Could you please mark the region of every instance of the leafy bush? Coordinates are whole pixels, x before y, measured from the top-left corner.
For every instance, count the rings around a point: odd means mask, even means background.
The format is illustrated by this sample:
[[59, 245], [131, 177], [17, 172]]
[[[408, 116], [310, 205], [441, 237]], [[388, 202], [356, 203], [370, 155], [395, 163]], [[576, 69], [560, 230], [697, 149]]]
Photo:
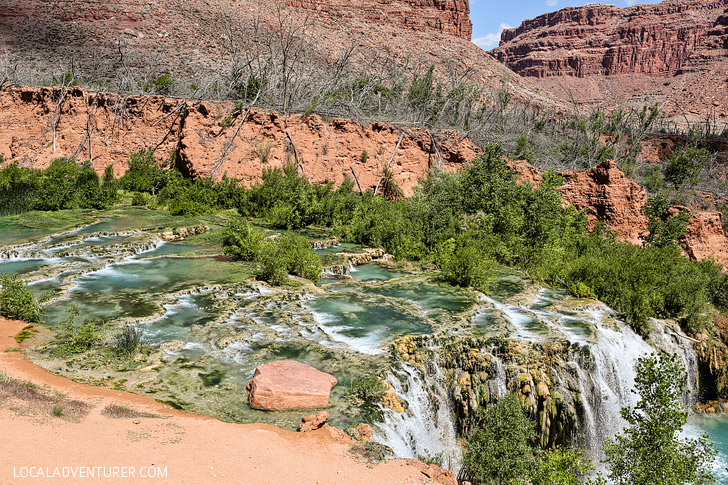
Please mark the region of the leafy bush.
[[76, 321], [81, 312], [75, 304], [71, 304], [66, 311], [66, 316], [59, 324], [60, 328], [60, 332], [57, 339], [57, 345], [53, 352], [58, 355], [62, 355], [82, 353], [90, 349], [95, 345], [99, 343], [100, 339], [97, 333], [96, 325], [92, 322], [88, 322], [78, 325]]
[[166, 174], [164, 170], [159, 167], [154, 156], [154, 148], [147, 148], [131, 154], [127, 171], [119, 180], [119, 186], [125, 190], [155, 194], [166, 185]]
[[603, 446], [610, 480], [617, 485], [667, 485], [716, 483], [716, 479], [711, 467], [717, 451], [706, 436], [696, 439], [681, 438], [680, 433], [687, 420], [687, 415], [682, 406], [681, 397], [685, 388], [686, 376], [684, 369], [675, 355], [653, 355], [638, 360], [634, 391], [641, 397], [636, 406], [622, 409], [622, 416], [630, 425], [613, 440], [607, 440]]
[[130, 358], [136, 355], [142, 347], [143, 341], [143, 331], [141, 328], [131, 325], [126, 325], [118, 334], [114, 340], [113, 347], [116, 354], [122, 357]]
[[688, 146], [680, 148], [671, 155], [665, 162], [664, 175], [665, 180], [673, 185], [677, 189], [687, 186], [693, 186], [697, 184], [699, 180], [701, 171], [707, 162], [709, 157], [709, 153], [706, 149]]
[[45, 310], [32, 293], [17, 275], [0, 274], [0, 315], [8, 318], [21, 320], [26, 322], [39, 323], [43, 321]]
[[260, 264], [259, 275], [263, 280], [275, 285], [282, 285], [288, 280], [287, 276], [289, 273], [315, 282], [320, 279], [322, 270], [320, 258], [312, 251], [310, 241], [303, 236], [292, 234], [283, 234], [277, 240], [265, 243], [259, 253], [258, 260]]
[[439, 264], [442, 271], [442, 276], [444, 280], [454, 285], [464, 287], [472, 287], [481, 291], [487, 291], [490, 277], [495, 266], [495, 262], [489, 258], [483, 248], [475, 243], [467, 242], [466, 244], [453, 249], [451, 253], [442, 255]]
[[168, 74], [164, 74], [155, 79], [154, 84], [155, 91], [160, 94], [166, 95], [170, 94], [171, 90], [174, 85], [174, 81], [172, 77]]
[[535, 425], [524, 413], [517, 396], [510, 394], [487, 409], [480, 423], [475, 426], [468, 437], [466, 449], [463, 459], [463, 469], [460, 477], [479, 485], [517, 483], [530, 475], [534, 469], [535, 463], [529, 442], [535, 438]]
[[232, 219], [228, 223], [222, 237], [222, 244], [223, 252], [234, 259], [246, 261], [253, 261], [257, 260], [262, 246], [262, 236], [260, 232], [256, 230], [246, 221], [242, 221], [238, 219]]
[[357, 399], [364, 401], [376, 403], [381, 401], [388, 388], [387, 384], [381, 377], [374, 375], [358, 377], [351, 380], [347, 390], [347, 394]]
[[657, 247], [665, 247], [671, 245], [675, 245], [678, 240], [685, 236], [691, 216], [689, 212], [682, 210], [677, 214], [671, 214], [670, 210], [671, 205], [668, 199], [661, 195], [649, 199], [645, 207], [645, 213], [649, 219], [647, 230], [647, 234], [640, 236], [645, 244]]

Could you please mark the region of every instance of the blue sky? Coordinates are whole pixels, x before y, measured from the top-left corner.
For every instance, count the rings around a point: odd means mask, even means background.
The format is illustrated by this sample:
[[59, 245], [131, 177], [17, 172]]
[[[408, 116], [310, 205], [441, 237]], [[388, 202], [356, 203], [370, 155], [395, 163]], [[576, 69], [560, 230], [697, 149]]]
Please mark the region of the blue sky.
[[[482, 48], [488, 50], [497, 46], [500, 39], [500, 33], [505, 28], [516, 27], [520, 25], [523, 20], [536, 17], [541, 14], [573, 6], [581, 6], [593, 3], [600, 3], [599, 0], [470, 0], [471, 18], [473, 25], [473, 42]], [[600, 2], [624, 7], [637, 4], [654, 3], [659, 3], [660, 0], [608, 0]]]

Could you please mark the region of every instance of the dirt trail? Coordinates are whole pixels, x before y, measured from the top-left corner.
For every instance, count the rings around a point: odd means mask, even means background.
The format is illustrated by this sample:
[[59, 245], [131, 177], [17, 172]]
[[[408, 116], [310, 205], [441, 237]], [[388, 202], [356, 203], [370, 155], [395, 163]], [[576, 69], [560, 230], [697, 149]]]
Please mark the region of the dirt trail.
[[[77, 424], [50, 416], [26, 416], [0, 405], [0, 484], [31, 483], [157, 483], [196, 484], [209, 482], [247, 484], [347, 484], [354, 485], [435, 483], [429, 476], [436, 477], [440, 472], [413, 460], [395, 460], [369, 467], [348, 454], [353, 441], [341, 431], [328, 427], [308, 433], [297, 433], [262, 424], [233, 424], [180, 412], [146, 397], [77, 383], [53, 374], [31, 363], [22, 352], [6, 351], [18, 347], [13, 337], [26, 324], [0, 317], [0, 372], [17, 379], [29, 380], [48, 389], [91, 404], [91, 412]], [[20, 478], [33, 465], [53, 474], [56, 466], [63, 473], [62, 467], [106, 467], [99, 478]], [[111, 402], [161, 416], [161, 418], [112, 418], [101, 414], [101, 410]], [[112, 467], [135, 467], [135, 474], [153, 474], [147, 467], [166, 471], [166, 478], [117, 477], [103, 478], [103, 473], [113, 473]]]

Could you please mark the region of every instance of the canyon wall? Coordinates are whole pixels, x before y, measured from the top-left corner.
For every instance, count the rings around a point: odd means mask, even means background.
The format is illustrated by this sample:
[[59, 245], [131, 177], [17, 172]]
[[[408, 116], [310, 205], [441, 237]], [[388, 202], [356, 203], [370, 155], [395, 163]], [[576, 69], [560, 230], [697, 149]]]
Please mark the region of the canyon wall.
[[392, 24], [402, 28], [420, 31], [425, 30], [433, 30], [441, 33], [454, 35], [469, 41], [472, 34], [472, 23], [469, 17], [469, 0], [397, 0], [393, 1], [379, 0], [327, 0], [323, 1], [309, 0], [285, 0], [288, 5], [316, 12], [330, 18], [356, 18], [374, 25], [384, 23]]
[[505, 30], [502, 35], [501, 45], [493, 51], [496, 57], [521, 75], [540, 77], [571, 75], [578, 77], [640, 73], [658, 76], [673, 76], [685, 70], [694, 70], [718, 57], [725, 57], [728, 46], [728, 0], [691, 0], [638, 6], [622, 9], [609, 5], [590, 5], [579, 8], [568, 8], [525, 21], [520, 27]]
[[715, 119], [722, 123], [728, 122], [728, 80], [725, 75], [728, 70], [728, 0], [670, 0], [651, 5], [642, 5], [626, 8], [597, 4], [565, 9], [524, 21], [521, 26], [503, 31], [500, 46], [490, 53], [523, 77], [538, 79], [538, 85], [558, 96], [591, 108], [624, 105], [638, 107], [657, 102], [665, 114], [679, 122]]
[[152, 96], [121, 96], [105, 93], [91, 93], [78, 88], [70, 89], [60, 106], [54, 148], [53, 123], [61, 92], [58, 88], [9, 88], [0, 90], [0, 153], [6, 161], [39, 168], [46, 167], [54, 158], [75, 156], [79, 161], [90, 160], [100, 174], [110, 164], [118, 177], [125, 171], [130, 154], [154, 146], [160, 162], [174, 154], [180, 168], [204, 176], [220, 177], [224, 174], [241, 179], [250, 184], [260, 180], [265, 168], [280, 167], [294, 158], [287, 133], [291, 136], [307, 176], [315, 183], [332, 181], [338, 184], [356, 174], [363, 190], [377, 185], [383, 166], [388, 163], [402, 133], [402, 139], [390, 167], [406, 195], [411, 195], [419, 179], [437, 164], [447, 170], [455, 170], [476, 156], [479, 148], [456, 132], [431, 133], [427, 130], [407, 129], [376, 122], [364, 124], [344, 119], [323, 119], [319, 116], [282, 115], [264, 110], [252, 110], [243, 124], [244, 113], [236, 112], [232, 102], [203, 102]]

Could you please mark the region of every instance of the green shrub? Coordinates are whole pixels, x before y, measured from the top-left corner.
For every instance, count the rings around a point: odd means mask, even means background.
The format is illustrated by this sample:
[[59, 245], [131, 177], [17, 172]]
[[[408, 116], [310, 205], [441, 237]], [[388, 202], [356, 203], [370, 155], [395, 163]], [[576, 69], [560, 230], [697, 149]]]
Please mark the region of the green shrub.
[[693, 186], [697, 184], [700, 178], [701, 171], [707, 162], [709, 157], [709, 153], [706, 149], [687, 146], [674, 151], [670, 157], [665, 161], [664, 176], [665, 180], [673, 185], [677, 189], [687, 186]]
[[66, 311], [66, 317], [59, 323], [60, 331], [57, 340], [57, 344], [54, 353], [58, 355], [62, 355], [82, 353], [87, 351], [100, 342], [97, 332], [96, 326], [92, 321], [78, 325], [76, 321], [81, 312], [75, 304], [71, 304]]
[[262, 234], [251, 226], [247, 221], [236, 219], [232, 219], [228, 223], [222, 237], [222, 247], [224, 253], [234, 259], [246, 261], [253, 261], [257, 260], [262, 246]]
[[535, 425], [524, 413], [517, 395], [510, 394], [495, 404], [488, 407], [481, 421], [473, 428], [468, 437], [462, 466], [461, 477], [478, 485], [516, 483], [526, 479], [532, 472], [535, 466], [535, 462], [529, 442], [535, 438]]
[[164, 170], [159, 167], [155, 158], [153, 148], [147, 148], [131, 154], [127, 171], [119, 180], [119, 186], [124, 189], [130, 191], [155, 194], [166, 185], [166, 174]]
[[322, 268], [320, 259], [311, 248], [311, 242], [303, 236], [287, 233], [282, 235], [276, 240], [264, 243], [258, 253], [259, 270], [257, 275], [262, 279], [274, 285], [281, 285], [287, 282], [289, 273], [315, 282], [320, 279]]
[[33, 294], [17, 275], [0, 274], [0, 315], [7, 318], [16, 319], [32, 323], [39, 323], [43, 321], [45, 310]]
[[155, 79], [154, 84], [155, 91], [160, 94], [166, 95], [170, 94], [171, 90], [175, 83], [172, 77], [168, 74], [164, 74]]
[[116, 354], [125, 358], [130, 358], [136, 355], [141, 350], [143, 343], [143, 331], [141, 328], [131, 325], [126, 325], [117, 335], [113, 343], [113, 347]]
[[688, 415], [681, 401], [687, 379], [683, 368], [676, 355], [652, 355], [638, 360], [634, 392], [641, 397], [635, 407], [623, 408], [621, 414], [630, 425], [612, 440], [608, 440], [603, 444], [610, 481], [618, 485], [668, 485], [717, 483], [712, 467], [716, 454], [714, 446], [705, 436], [695, 439], [680, 438], [680, 433], [687, 420]]
[[648, 233], [640, 237], [646, 244], [657, 247], [665, 247], [671, 245], [675, 245], [678, 240], [685, 236], [691, 216], [689, 212], [682, 210], [677, 214], [671, 215], [670, 211], [671, 205], [668, 199], [661, 195], [649, 199], [645, 207], [645, 213], [648, 217]]
[[374, 375], [358, 377], [351, 380], [349, 386], [346, 391], [347, 394], [359, 400], [375, 403], [381, 401], [385, 394], [388, 388], [388, 386], [384, 380], [381, 377]]
[[488, 257], [483, 247], [471, 242], [467, 242], [463, 245], [454, 249], [450, 254], [446, 254], [441, 257], [440, 266], [442, 273], [442, 278], [446, 281], [454, 285], [464, 287], [471, 287], [484, 292], [488, 291], [488, 284], [495, 266], [495, 262]]

